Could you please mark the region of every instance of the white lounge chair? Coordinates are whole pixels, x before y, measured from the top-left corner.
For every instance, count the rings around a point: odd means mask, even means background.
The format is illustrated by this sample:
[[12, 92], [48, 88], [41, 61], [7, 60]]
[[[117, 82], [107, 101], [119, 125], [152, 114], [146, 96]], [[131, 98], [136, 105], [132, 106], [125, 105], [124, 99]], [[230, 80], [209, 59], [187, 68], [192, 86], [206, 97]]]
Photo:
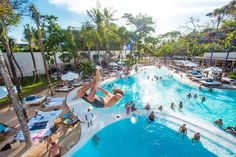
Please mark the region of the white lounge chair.
[[[54, 111], [46, 112], [38, 111], [37, 115], [36, 115], [29, 121], [28, 126], [30, 130], [31, 137], [33, 140], [36, 139], [41, 139], [47, 136], [51, 135], [52, 132], [51, 129], [54, 125], [54, 120], [59, 117], [59, 116], [62, 111], [63, 110], [56, 110], [58, 111]], [[15, 139], [20, 141], [24, 141], [24, 139], [23, 132], [21, 131], [16, 135]]]
[[60, 87], [56, 87], [54, 90], [57, 92], [69, 92], [70, 91], [75, 87], [71, 86], [62, 86]]
[[59, 109], [63, 104], [65, 100], [65, 97], [54, 98], [50, 97], [48, 98], [47, 99], [41, 106], [43, 110], [47, 109], [45, 110], [54, 109]]
[[200, 77], [194, 77], [190, 78], [194, 81], [198, 81], [196, 82], [200, 81], [209, 79], [209, 78], [202, 76]]
[[220, 82], [216, 81], [215, 81], [212, 79], [208, 79], [199, 81], [202, 85], [207, 86], [219, 86], [222, 84]]
[[45, 101], [46, 97], [47, 96], [41, 96], [31, 95], [29, 96], [25, 98], [24, 97], [24, 101], [23, 99], [25, 105], [39, 105], [43, 103]]

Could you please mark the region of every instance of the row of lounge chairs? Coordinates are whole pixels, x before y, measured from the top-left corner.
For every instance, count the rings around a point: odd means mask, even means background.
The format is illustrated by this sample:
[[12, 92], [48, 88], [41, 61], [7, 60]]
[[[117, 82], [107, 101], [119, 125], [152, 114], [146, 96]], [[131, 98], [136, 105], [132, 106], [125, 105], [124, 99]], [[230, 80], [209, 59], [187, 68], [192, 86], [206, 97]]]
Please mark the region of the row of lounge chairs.
[[30, 95], [32, 96], [29, 96], [25, 98], [24, 99], [24, 104], [28, 106], [33, 106], [40, 105], [42, 109], [46, 110], [53, 109], [60, 109], [61, 105], [62, 106], [65, 99], [65, 97], [61, 97], [57, 98], [42, 96], [38, 95], [40, 96]]
[[53, 89], [57, 92], [68, 92], [72, 90], [76, 87], [78, 87], [82, 85], [82, 81], [80, 81], [74, 80], [67, 83], [58, 85]]
[[188, 71], [186, 75], [188, 77], [192, 80], [199, 83], [204, 86], [220, 86], [221, 84], [221, 82], [219, 82], [210, 78], [209, 78], [202, 74], [200, 70], [190, 70], [192, 71]]

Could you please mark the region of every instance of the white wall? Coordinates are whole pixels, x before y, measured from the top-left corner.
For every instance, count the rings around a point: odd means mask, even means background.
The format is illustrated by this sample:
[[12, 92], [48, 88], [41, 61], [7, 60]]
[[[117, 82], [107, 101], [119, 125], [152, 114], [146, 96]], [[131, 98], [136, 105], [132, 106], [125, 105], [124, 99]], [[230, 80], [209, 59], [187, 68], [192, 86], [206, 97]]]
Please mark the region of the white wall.
[[[14, 56], [22, 71], [25, 77], [26, 76], [32, 76], [33, 74], [34, 67], [33, 66], [32, 58], [29, 52], [23, 52], [25, 53], [19, 52], [21, 53], [13, 53]], [[35, 52], [34, 55], [37, 69], [40, 74], [44, 74], [45, 73], [44, 68], [44, 66], [42, 58], [41, 53]], [[9, 61], [8, 63], [8, 58], [6, 53], [3, 53], [3, 56], [4, 58], [7, 62], [9, 66], [8, 66], [10, 69]], [[17, 75], [20, 76], [20, 73], [17, 67], [15, 66], [17, 71]]]
[[[17, 52], [13, 53], [13, 54], [22, 71], [25, 77], [26, 76], [32, 76], [33, 74], [34, 67], [33, 66], [32, 58], [30, 52]], [[36, 65], [37, 69], [40, 74], [44, 74], [45, 73], [43, 61], [42, 57], [40, 52], [34, 52], [35, 62], [36, 60]], [[62, 64], [63, 62], [59, 59], [60, 53], [57, 53], [56, 55], [56, 59], [58, 64]], [[102, 60], [104, 60], [104, 57], [101, 55], [103, 55], [107, 52], [105, 51], [100, 51], [101, 59]], [[3, 53], [3, 57], [7, 62], [9, 66], [8, 59], [6, 53]], [[91, 53], [90, 58], [93, 59], [93, 55], [98, 53], [95, 51], [91, 51]], [[127, 53], [128, 55], [129, 51], [122, 51], [123, 58]], [[111, 51], [111, 52], [116, 54], [120, 54], [120, 51]], [[16, 68], [18, 77], [19, 75], [20, 77], [20, 73], [17, 67]], [[82, 52], [86, 52], [88, 51], [84, 51]]]

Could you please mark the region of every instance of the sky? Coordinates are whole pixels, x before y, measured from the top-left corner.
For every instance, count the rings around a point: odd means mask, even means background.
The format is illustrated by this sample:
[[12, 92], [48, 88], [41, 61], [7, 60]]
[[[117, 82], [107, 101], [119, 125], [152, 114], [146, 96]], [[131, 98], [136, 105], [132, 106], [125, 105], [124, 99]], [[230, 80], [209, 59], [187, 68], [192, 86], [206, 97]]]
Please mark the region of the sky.
[[[125, 25], [125, 20], [121, 18], [124, 13], [131, 13], [136, 16], [139, 12], [153, 17], [155, 23], [156, 34], [162, 34], [170, 31], [177, 30], [181, 31], [181, 27], [188, 21], [191, 16], [198, 17], [201, 23], [205, 22], [210, 19], [204, 15], [208, 13], [217, 8], [227, 4], [231, 0], [99, 0], [102, 7], [109, 7], [116, 11], [115, 16], [118, 20], [115, 22], [119, 25]], [[79, 27], [88, 20], [86, 13], [86, 11], [97, 5], [97, 0], [32, 0], [32, 2], [36, 4], [37, 8], [40, 10], [41, 14], [47, 14], [57, 16], [59, 24], [64, 28], [68, 26]], [[28, 23], [32, 25], [35, 25], [29, 17], [23, 17], [20, 24], [16, 27], [11, 29], [10, 36], [16, 39], [18, 43], [24, 43], [23, 39], [23, 25]]]

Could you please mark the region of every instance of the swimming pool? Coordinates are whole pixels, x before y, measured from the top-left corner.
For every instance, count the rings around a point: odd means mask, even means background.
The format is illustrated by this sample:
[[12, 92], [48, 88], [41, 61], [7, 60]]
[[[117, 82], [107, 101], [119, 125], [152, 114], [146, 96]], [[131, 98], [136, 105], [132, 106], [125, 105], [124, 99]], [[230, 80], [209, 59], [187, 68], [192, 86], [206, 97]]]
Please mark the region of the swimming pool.
[[79, 156], [80, 157], [151, 157], [155, 156], [166, 157], [172, 157], [176, 156], [187, 157], [215, 157], [216, 155], [210, 152], [199, 143], [193, 144], [191, 140], [185, 136], [184, 140], [181, 135], [177, 136], [176, 132], [159, 123], [155, 122], [148, 122], [146, 117], [139, 116], [136, 123], [132, 123], [129, 119], [122, 120], [118, 122], [111, 124], [95, 135], [78, 151], [71, 155], [73, 157]]
[[[116, 105], [106, 110], [106, 112], [110, 112], [120, 110], [124, 110], [124, 106], [127, 102], [131, 101], [135, 102], [138, 109], [143, 109], [147, 102], [150, 102], [152, 109], [157, 109], [160, 104], [163, 106], [165, 112], [176, 115], [182, 115], [191, 117], [198, 118], [205, 120], [211, 123], [215, 120], [220, 118], [223, 119], [224, 127], [228, 126], [232, 126], [236, 125], [236, 91], [230, 90], [226, 90], [214, 89], [212, 93], [208, 91], [208, 89], [204, 88], [200, 90], [196, 87], [189, 85], [179, 81], [173, 77], [171, 77], [171, 73], [167, 70], [163, 68], [159, 69], [154, 67], [147, 67], [145, 71], [140, 71], [136, 74], [125, 79], [117, 79], [112, 82], [103, 85], [104, 88], [110, 91], [115, 87], [120, 88], [125, 91], [125, 95], [121, 101]], [[183, 103], [183, 109], [181, 110], [177, 109], [173, 110], [170, 109], [170, 105], [173, 101], [177, 107], [180, 101], [184, 102]], [[196, 98], [189, 98], [186, 96], [188, 93], [196, 94], [199, 96]], [[154, 74], [163, 79], [157, 81], [153, 78]], [[206, 102], [201, 102], [200, 97], [204, 96], [206, 97]], [[101, 92], [97, 94], [102, 95]], [[150, 77], [148, 80], [148, 76]]]
[[[172, 73], [166, 69], [158, 69], [154, 67], [149, 67], [144, 70], [126, 78], [116, 79], [103, 84], [102, 87], [110, 91], [115, 87], [125, 91], [125, 96], [115, 105], [109, 108], [95, 109], [93, 111], [97, 117], [94, 124], [93, 128], [87, 128], [86, 124], [82, 126], [82, 133], [80, 142], [66, 155], [69, 156], [81, 156], [85, 155], [93, 157], [100, 156], [104, 156], [103, 153], [106, 153], [105, 146], [113, 151], [112, 144], [116, 147], [118, 156], [122, 154], [126, 156], [122, 151], [123, 150], [128, 151], [124, 148], [120, 149], [120, 145], [125, 144], [128, 148], [133, 142], [140, 143], [149, 147], [149, 145], [155, 145], [155, 143], [144, 140], [139, 136], [148, 136], [149, 132], [157, 132], [161, 134], [153, 133], [152, 138], [159, 138], [160, 135], [164, 140], [167, 139], [176, 141], [173, 134], [183, 123], [187, 123], [187, 129], [192, 132], [187, 136], [191, 138], [194, 132], [198, 131], [203, 135], [201, 140], [202, 146], [193, 151], [195, 147], [189, 146], [189, 140], [187, 140], [182, 144], [173, 142], [170, 146], [161, 140], [161, 148], [163, 151], [165, 157], [168, 148], [176, 144], [181, 146], [172, 149], [178, 149], [187, 148], [188, 151], [182, 152], [178, 155], [174, 154], [170, 155], [175, 151], [171, 150], [169, 156], [199, 156], [193, 152], [200, 152], [200, 156], [214, 156], [213, 154], [208, 152], [209, 151], [221, 157], [230, 156], [234, 157], [236, 148], [236, 142], [234, 137], [213, 126], [212, 122], [218, 118], [222, 118], [224, 122], [224, 126], [236, 124], [235, 112], [236, 110], [236, 91], [214, 89], [212, 93], [204, 88], [199, 91], [197, 87], [183, 83], [172, 76]], [[122, 141], [119, 145], [113, 144], [116, 140], [118, 138], [117, 142], [122, 137], [113, 137], [113, 133], [116, 129], [111, 126], [117, 126], [120, 122], [112, 124], [111, 123], [120, 120], [116, 119], [116, 115], [120, 114], [122, 118], [127, 118], [124, 106], [129, 101], [135, 102], [138, 110], [135, 114], [142, 115], [143, 108], [147, 102], [150, 102], [152, 110], [157, 110], [159, 104], [163, 105], [164, 109], [162, 113], [158, 113], [158, 124], [153, 124], [157, 131], [154, 129], [147, 132], [143, 131], [141, 135], [141, 130], [147, 126], [146, 120], [139, 119], [137, 123], [141, 125], [140, 127], [136, 126], [136, 129], [131, 129], [134, 125], [127, 122], [121, 122], [122, 125], [128, 125], [122, 128], [122, 131], [129, 132], [130, 128], [135, 134], [136, 140], [132, 138], [126, 142]], [[88, 105], [81, 105], [82, 108], [78, 108], [78, 101], [68, 102], [78, 115], [80, 115], [88, 108]], [[174, 111], [169, 108], [172, 101], [178, 106], [179, 101], [182, 101], [184, 106], [180, 111], [177, 107]], [[94, 145], [94, 139], [96, 144], [100, 139], [104, 139], [103, 147], [102, 145], [96, 153]], [[198, 94], [198, 98], [187, 98], [186, 94], [190, 93], [194, 94]], [[71, 101], [76, 94], [76, 90], [69, 95]], [[163, 78], [158, 80], [152, 79], [155, 74]], [[200, 96], [205, 96], [207, 101], [203, 102], [200, 101]], [[90, 138], [99, 131], [100, 131], [95, 138]], [[106, 129], [112, 127], [110, 134]], [[154, 149], [151, 154], [155, 155], [156, 151]], [[127, 133], [127, 136], [133, 135], [133, 133]], [[165, 137], [170, 135], [173, 135], [173, 138]], [[98, 91], [97, 95], [102, 95], [102, 93]], [[120, 131], [122, 126], [116, 128]], [[145, 156], [141, 150], [141, 156]], [[160, 125], [162, 129], [157, 129]], [[134, 153], [131, 148], [130, 153]], [[147, 117], [147, 111], [144, 116]], [[140, 129], [140, 134], [138, 133], [138, 129]], [[110, 156], [112, 154], [104, 154]], [[105, 132], [106, 136], [102, 134]], [[134, 149], [134, 151], [140, 151], [135, 149]], [[139, 147], [135, 145], [134, 147]]]

